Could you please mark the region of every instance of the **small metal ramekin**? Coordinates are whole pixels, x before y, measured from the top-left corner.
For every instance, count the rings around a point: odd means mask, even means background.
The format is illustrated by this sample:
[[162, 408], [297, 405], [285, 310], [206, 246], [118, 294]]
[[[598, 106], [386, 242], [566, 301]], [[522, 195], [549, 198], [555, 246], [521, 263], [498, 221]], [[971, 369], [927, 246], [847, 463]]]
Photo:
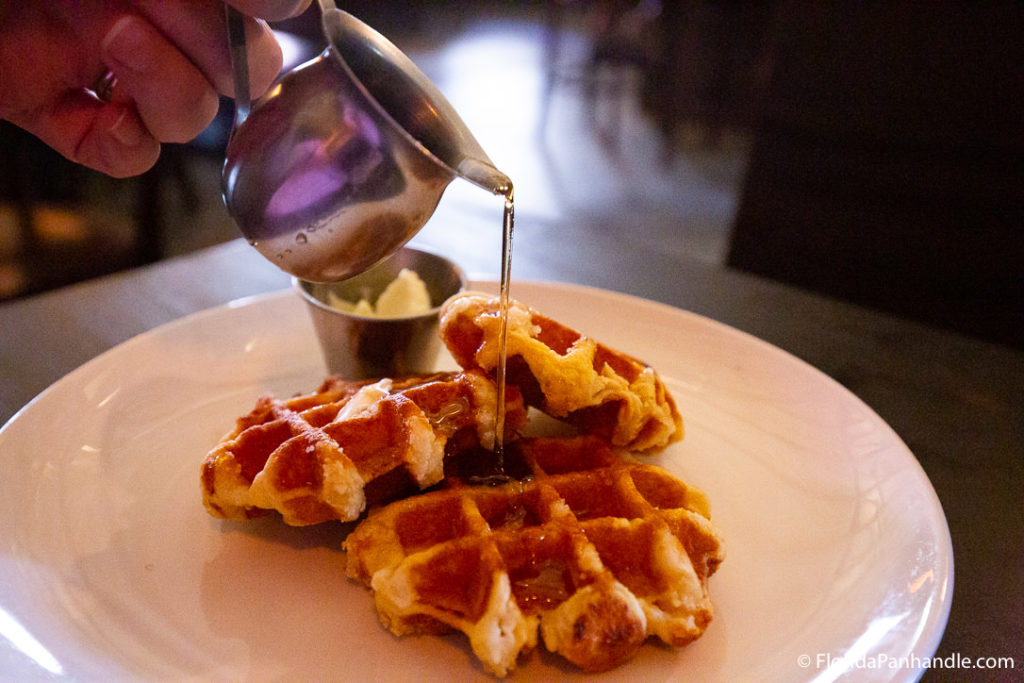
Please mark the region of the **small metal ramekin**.
[[[455, 263], [441, 256], [415, 248], [403, 247], [391, 257], [357, 276], [336, 283], [313, 283], [293, 277], [293, 286], [307, 304], [329, 372], [351, 380], [393, 377], [434, 371], [441, 345], [438, 330], [440, 306], [450, 297], [466, 287], [465, 274]], [[373, 317], [344, 312], [331, 305], [331, 294], [354, 303], [363, 298], [373, 302], [404, 267], [415, 271], [425, 284], [429, 293], [432, 308], [426, 313], [404, 317]]]

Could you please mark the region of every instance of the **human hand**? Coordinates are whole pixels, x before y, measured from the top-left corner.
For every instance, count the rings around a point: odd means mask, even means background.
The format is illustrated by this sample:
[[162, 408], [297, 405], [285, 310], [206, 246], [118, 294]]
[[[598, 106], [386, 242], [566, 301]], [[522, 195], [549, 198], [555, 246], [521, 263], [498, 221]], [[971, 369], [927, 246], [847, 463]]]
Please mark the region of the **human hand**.
[[[35, 0], [29, 3], [1, 3], [0, 13], [0, 117], [28, 131], [71, 160], [119, 178], [143, 173], [157, 162], [161, 142], [187, 142], [205, 130], [218, 111], [218, 93], [233, 97], [234, 91], [223, 1], [215, 0], [119, 0], [80, 2], [73, 0]], [[230, 0], [245, 16], [252, 97], [264, 93], [281, 69], [282, 53], [265, 21], [294, 16], [309, 6], [311, 0]], [[103, 100], [94, 91], [108, 72], [116, 78], [115, 86]]]

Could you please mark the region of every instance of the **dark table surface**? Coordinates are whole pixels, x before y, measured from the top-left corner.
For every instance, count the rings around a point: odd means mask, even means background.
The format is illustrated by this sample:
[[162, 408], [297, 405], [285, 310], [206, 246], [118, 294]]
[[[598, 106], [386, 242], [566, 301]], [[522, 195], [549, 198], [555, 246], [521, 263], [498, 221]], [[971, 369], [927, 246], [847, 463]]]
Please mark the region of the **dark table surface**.
[[[612, 248], [572, 221], [522, 222], [517, 228], [513, 279], [571, 282], [628, 293], [698, 313], [753, 334], [809, 362], [850, 389], [890, 424], [919, 460], [940, 498], [951, 532], [955, 562], [954, 596], [948, 625], [937, 654], [965, 657], [1014, 657], [1016, 670], [929, 672], [924, 679], [1007, 680], [1024, 676], [1024, 361], [1024, 353], [935, 329], [687, 258], [637, 238], [628, 249]], [[76, 367], [133, 336], [190, 313], [242, 297], [288, 287], [290, 280], [240, 240], [183, 257], [0, 306], [0, 422], [5, 422], [38, 393]], [[498, 271], [499, 216], [446, 215], [440, 213], [415, 242], [450, 255], [472, 275], [495, 278]], [[444, 230], [430, 227], [444, 221]]]

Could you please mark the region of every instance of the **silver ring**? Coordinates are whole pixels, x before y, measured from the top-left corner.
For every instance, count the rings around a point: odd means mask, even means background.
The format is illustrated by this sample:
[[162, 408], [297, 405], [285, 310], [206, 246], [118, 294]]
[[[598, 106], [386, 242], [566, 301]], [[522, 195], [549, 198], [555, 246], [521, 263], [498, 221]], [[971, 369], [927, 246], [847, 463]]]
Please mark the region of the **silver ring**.
[[107, 70], [94, 84], [91, 90], [100, 101], [107, 102], [112, 102], [113, 92], [117, 82], [117, 77], [112, 71]]

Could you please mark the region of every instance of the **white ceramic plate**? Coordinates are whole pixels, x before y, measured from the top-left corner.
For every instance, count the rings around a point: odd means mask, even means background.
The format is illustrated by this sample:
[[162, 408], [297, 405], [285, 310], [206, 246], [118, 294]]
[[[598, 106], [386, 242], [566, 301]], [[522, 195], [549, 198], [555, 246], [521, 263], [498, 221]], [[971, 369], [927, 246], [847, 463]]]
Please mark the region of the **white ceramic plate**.
[[[264, 390], [286, 395], [315, 389], [325, 373], [307, 313], [295, 295], [285, 292], [202, 312], [137, 337], [84, 365], [39, 396], [0, 430], [0, 671], [6, 679], [172, 680], [439, 680], [486, 678], [461, 636], [394, 638], [379, 625], [369, 592], [346, 579], [339, 526], [294, 530], [271, 518], [238, 524], [211, 519], [201, 505], [197, 474], [203, 455]], [[809, 679], [914, 680], [921, 661], [935, 653], [948, 615], [952, 590], [952, 545], [938, 499], [911, 452], [876, 414], [833, 380], [779, 349], [718, 323], [673, 308], [613, 293], [573, 286], [516, 282], [515, 297], [657, 367], [673, 391], [686, 421], [687, 437], [656, 461], [707, 492], [728, 556], [710, 584], [717, 615], [703, 638], [680, 651], [648, 643], [632, 662], [606, 677], [650, 680], [757, 681]], [[576, 672], [538, 651], [521, 663], [515, 679], [571, 678]]]

